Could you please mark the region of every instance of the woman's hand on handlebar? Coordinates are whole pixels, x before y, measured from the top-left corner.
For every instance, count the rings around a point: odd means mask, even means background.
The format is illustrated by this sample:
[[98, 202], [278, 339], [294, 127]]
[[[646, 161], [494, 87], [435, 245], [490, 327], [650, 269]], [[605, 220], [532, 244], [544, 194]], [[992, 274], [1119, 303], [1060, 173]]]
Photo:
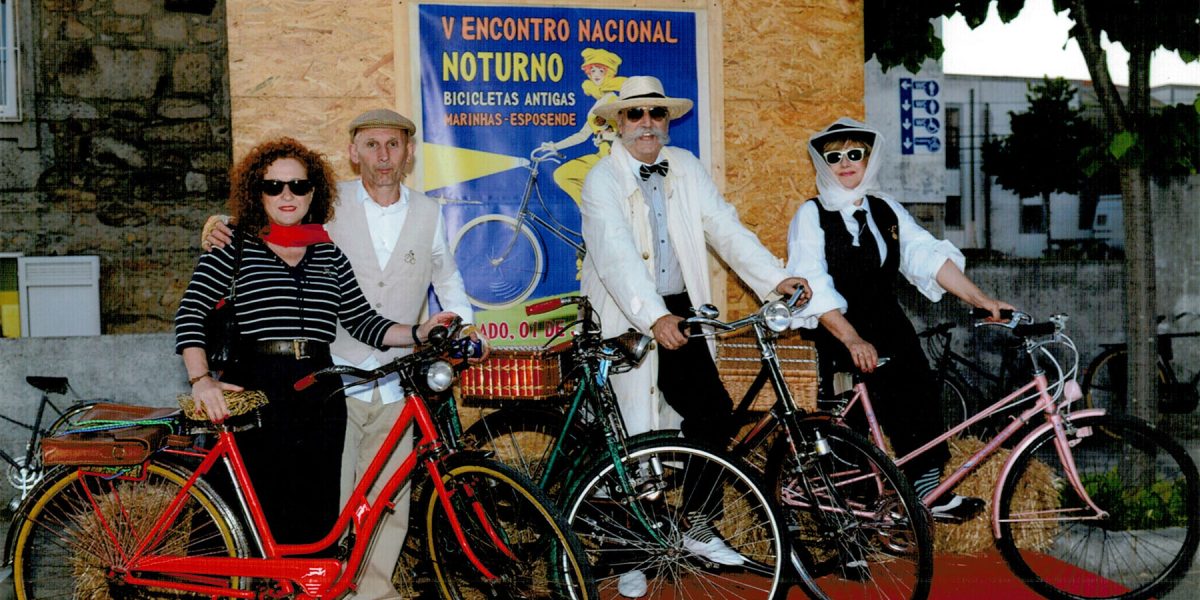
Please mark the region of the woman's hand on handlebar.
[[417, 334], [421, 343], [428, 341], [431, 333], [434, 328], [440, 326], [448, 328], [457, 320], [461, 320], [461, 317], [455, 313], [448, 311], [442, 311], [431, 316], [417, 327]]
[[652, 326], [652, 334], [658, 344], [665, 349], [672, 350], [678, 349], [688, 342], [688, 337], [681, 331], [680, 326], [684, 319], [679, 316], [671, 314], [666, 314], [659, 318]]
[[872, 373], [880, 363], [876, 348], [870, 343], [857, 337], [844, 343], [856, 367], [863, 373]]
[[[985, 296], [975, 302], [976, 309], [972, 314], [976, 316], [986, 311], [991, 316], [981, 317], [990, 322], [1006, 322], [1012, 319], [1012, 312], [1016, 310], [1011, 304], [992, 298], [989, 296]], [[1003, 315], [1001, 311], [1005, 311]]]
[[192, 387], [193, 401], [200, 403], [209, 419], [214, 423], [220, 423], [230, 416], [228, 406], [223, 393], [225, 391], [242, 391], [243, 387], [227, 383], [221, 382], [211, 377], [204, 377], [196, 382]]

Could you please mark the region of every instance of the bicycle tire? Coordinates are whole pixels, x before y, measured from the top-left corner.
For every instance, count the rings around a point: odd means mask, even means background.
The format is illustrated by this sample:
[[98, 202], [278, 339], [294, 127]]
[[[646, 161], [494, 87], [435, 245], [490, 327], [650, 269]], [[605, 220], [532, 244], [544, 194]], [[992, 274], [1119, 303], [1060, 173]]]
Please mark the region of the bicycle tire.
[[[584, 460], [581, 454], [591, 447], [587, 430], [577, 423], [567, 430], [567, 437], [555, 453], [555, 445], [564, 430], [566, 415], [559, 411], [542, 408], [506, 407], [483, 416], [464, 432], [463, 442], [466, 447], [490, 453], [490, 457], [516, 469], [544, 490], [551, 499], [558, 500], [583, 465]], [[554, 472], [547, 475], [544, 470], [553, 457]]]
[[[449, 523], [442, 500], [429, 484], [420, 503], [424, 530], [436, 588], [441, 597], [451, 600], [473, 600], [487, 598], [530, 598], [592, 600], [598, 598], [581, 545], [543, 492], [517, 471], [501, 463], [465, 454], [455, 454], [443, 461], [441, 475], [466, 539], [485, 567], [498, 576], [496, 581], [488, 582], [467, 559]], [[505, 547], [494, 540], [502, 536], [515, 557], [505, 556]]]
[[[999, 551], [1014, 573], [1040, 594], [1056, 599], [1111, 598], [1134, 600], [1157, 596], [1171, 589], [1190, 566], [1200, 540], [1200, 476], [1185, 448], [1139, 419], [1109, 415], [1097, 415], [1073, 418], [1068, 415], [1070, 452], [1088, 494], [1108, 514], [1105, 519], [1087, 520], [1095, 513], [1082, 502], [1069, 483], [1058, 454], [1052, 429], [1044, 429], [1019, 447], [999, 497]], [[1028, 495], [1041, 493], [1048, 475], [1058, 488], [1049, 495], [1059, 504], [1047, 506]], [[1096, 574], [1118, 587], [1112, 587], [1077, 575], [1081, 570]], [[1036, 522], [1018, 520], [1036, 510]]]
[[[153, 462], [145, 464], [145, 478], [133, 479], [86, 473], [76, 467], [57, 467], [49, 472], [37, 491], [22, 505], [11, 526], [17, 529], [11, 558], [17, 600], [42, 600], [55, 597], [98, 598], [120, 597], [145, 590], [148, 594], [155, 591], [173, 598], [206, 598], [210, 596], [160, 588], [136, 588], [120, 582], [118, 573], [127, 572], [123, 561], [188, 480], [187, 470], [171, 465]], [[179, 516], [148, 553], [157, 556], [250, 556], [245, 534], [233, 512], [206, 482], [198, 481], [189, 491]], [[249, 578], [211, 578], [207, 581], [241, 590], [250, 589]], [[172, 577], [166, 573], [151, 576], [165, 582], [196, 583], [195, 576]]]
[[[605, 598], [617, 596], [622, 576], [637, 569], [645, 576], [647, 591], [653, 597], [771, 598], [783, 595], [783, 531], [777, 510], [753, 469], [743, 461], [678, 437], [667, 439], [657, 438], [631, 440], [619, 463], [628, 473], [633, 494], [626, 493], [614, 461], [608, 457], [598, 458], [567, 499], [566, 517], [585, 547], [598, 587]], [[688, 550], [684, 544], [685, 513], [698, 509], [707, 513], [706, 520], [730, 548], [746, 561], [741, 565], [721, 566]], [[684, 480], [696, 477], [690, 489], [708, 496], [685, 498]]]
[[[961, 383], [947, 376], [942, 382], [939, 398], [939, 405], [941, 412], [943, 424], [943, 431], [948, 431], [964, 422], [973, 415], [967, 394], [962, 390], [966, 387]], [[954, 439], [958, 439], [965, 435], [966, 430], [962, 430]]]
[[46, 435], [52, 436], [70, 430], [73, 425], [80, 419], [78, 418], [99, 403], [95, 401], [84, 401], [70, 405], [50, 426], [47, 430]]
[[[451, 244], [451, 250], [463, 279], [466, 293], [473, 304], [484, 310], [505, 308], [526, 300], [544, 278], [546, 269], [546, 257], [542, 244], [531, 228], [523, 224], [519, 228], [515, 218], [499, 214], [488, 214], [468, 221], [455, 235]], [[466, 252], [459, 252], [460, 245], [466, 248]]]
[[[842, 598], [923, 599], [929, 595], [933, 569], [933, 534], [927, 511], [902, 473], [878, 447], [856, 432], [841, 426], [810, 420], [801, 422], [801, 427], [818, 427], [828, 445], [828, 453], [810, 452], [797, 456], [787, 438], [782, 435], [771, 451], [766, 477], [784, 512], [788, 530], [792, 564], [800, 584], [812, 598], [833, 600]], [[820, 494], [820, 490], [837, 489], [838, 495]], [[816, 485], [810, 488], [797, 477], [801, 476]], [[846, 508], [857, 508], [861, 514], [855, 515]]]
[[[1127, 399], [1128, 352], [1126, 348], [1110, 348], [1102, 353], [1088, 365], [1082, 384], [1084, 396], [1084, 404], [1086, 408], [1102, 408], [1112, 414], [1121, 415], [1128, 414]], [[1156, 361], [1156, 369], [1160, 394], [1166, 389], [1167, 376], [1160, 361]]]

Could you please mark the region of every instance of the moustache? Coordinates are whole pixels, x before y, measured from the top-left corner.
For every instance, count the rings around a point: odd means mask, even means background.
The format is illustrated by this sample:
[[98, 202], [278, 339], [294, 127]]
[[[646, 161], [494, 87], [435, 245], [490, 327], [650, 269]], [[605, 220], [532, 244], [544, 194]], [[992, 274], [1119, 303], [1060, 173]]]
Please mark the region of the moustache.
[[655, 137], [661, 145], [668, 145], [670, 141], [669, 133], [650, 127], [637, 127], [620, 136], [623, 143], [627, 146], [631, 145], [640, 137], [644, 135], [651, 135]]

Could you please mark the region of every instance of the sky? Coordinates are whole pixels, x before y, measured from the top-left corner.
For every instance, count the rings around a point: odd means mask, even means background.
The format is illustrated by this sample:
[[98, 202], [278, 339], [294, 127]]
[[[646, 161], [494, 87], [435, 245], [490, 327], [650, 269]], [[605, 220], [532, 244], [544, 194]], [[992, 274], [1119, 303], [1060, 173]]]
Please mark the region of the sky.
[[[1002, 23], [993, 2], [988, 19], [977, 29], [971, 30], [960, 15], [943, 20], [943, 40], [945, 52], [942, 58], [944, 73], [1019, 76], [1024, 77], [1059, 76], [1069, 79], [1091, 80], [1085, 62], [1076, 42], [1068, 37], [1067, 33], [1073, 22], [1063, 13], [1055, 14], [1050, 0], [1026, 0], [1025, 7], [1015, 19], [1007, 24]], [[1200, 62], [1185, 63], [1175, 54], [1160, 50], [1151, 57], [1151, 85], [1181, 84], [1200, 85]], [[1103, 40], [1109, 59], [1110, 73], [1117, 85], [1128, 84], [1127, 54], [1119, 44], [1109, 44]]]

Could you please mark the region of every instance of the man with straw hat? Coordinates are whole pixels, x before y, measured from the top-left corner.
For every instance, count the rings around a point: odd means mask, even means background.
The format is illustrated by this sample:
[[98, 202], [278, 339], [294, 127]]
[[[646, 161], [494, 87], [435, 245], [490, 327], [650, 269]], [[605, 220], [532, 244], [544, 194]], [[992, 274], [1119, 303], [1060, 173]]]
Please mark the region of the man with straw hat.
[[[361, 178], [339, 183], [335, 219], [325, 225], [330, 237], [349, 258], [359, 284], [370, 303], [384, 316], [400, 322], [417, 322], [425, 310], [431, 285], [442, 307], [469, 322], [474, 318], [462, 279], [449, 248], [439, 203], [402, 184], [414, 163], [416, 147], [416, 126], [410, 119], [390, 109], [375, 109], [360, 114], [349, 125], [349, 157]], [[359, 474], [365, 471], [403, 409], [403, 394], [395, 375], [368, 385], [346, 389], [347, 431], [342, 459], [341, 498], [345, 503]], [[377, 527], [354, 597], [366, 600], [400, 600], [391, 579], [407, 533], [410, 489], [407, 485], [395, 500], [394, 513]], [[335, 362], [370, 370], [389, 362], [409, 349], [379, 350], [356, 341], [340, 327], [331, 351]], [[206, 226], [203, 247], [229, 243], [229, 228], [212, 218]], [[387, 470], [409, 453], [413, 436], [406, 434], [389, 462]]]
[[[610, 153], [593, 167], [584, 183], [581, 208], [583, 235], [588, 251], [582, 268], [581, 287], [598, 311], [605, 336], [617, 335], [632, 328], [654, 336], [658, 346], [637, 369], [611, 378], [630, 435], [680, 425], [684, 436], [721, 448], [729, 442], [732, 402], [721, 383], [714, 361], [714, 342], [685, 336], [678, 327], [692, 308], [712, 301], [706, 248], [711, 247], [761, 299], [772, 293], [791, 294], [806, 281], [788, 275], [781, 264], [740, 221], [733, 206], [726, 202], [696, 156], [684, 149], [668, 146], [670, 121], [685, 116], [694, 105], [691, 100], [666, 96], [661, 81], [651, 76], [631, 76], [620, 87], [619, 100], [594, 108], [595, 114], [616, 125], [619, 136]], [[689, 505], [684, 548], [714, 563], [737, 566], [746, 560], [723, 541], [707, 521], [719, 508]], [[622, 574], [617, 586], [622, 596], [637, 597], [646, 594], [647, 578], [640, 570]]]

